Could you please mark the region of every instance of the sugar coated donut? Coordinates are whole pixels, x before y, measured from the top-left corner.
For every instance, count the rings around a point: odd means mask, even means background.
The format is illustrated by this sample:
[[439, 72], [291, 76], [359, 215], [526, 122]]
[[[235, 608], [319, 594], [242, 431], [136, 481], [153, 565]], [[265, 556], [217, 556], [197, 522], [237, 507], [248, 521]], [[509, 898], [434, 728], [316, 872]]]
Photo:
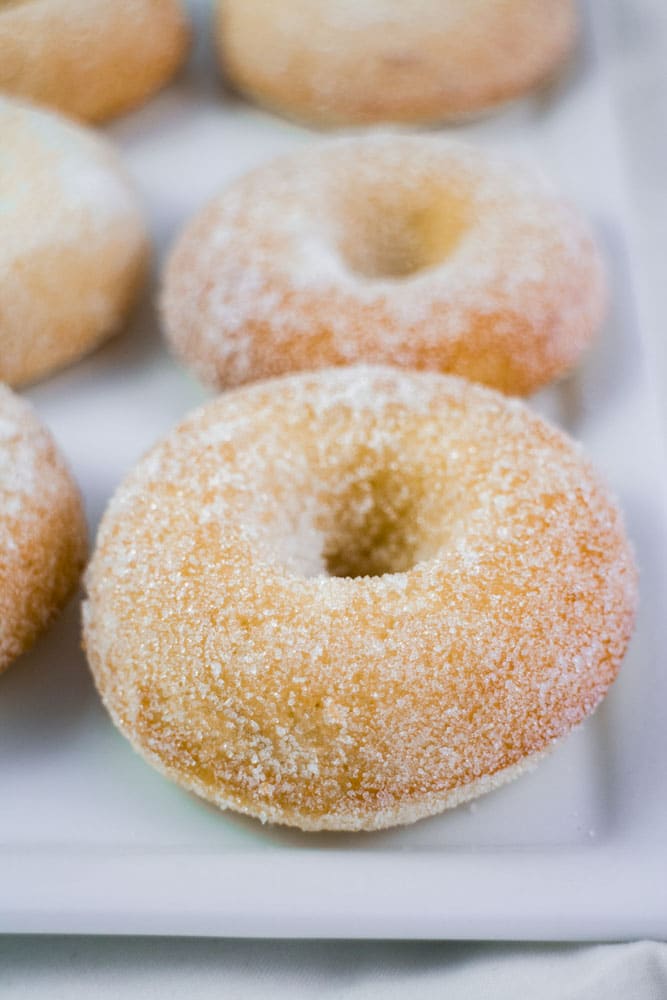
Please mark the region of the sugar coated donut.
[[434, 138], [397, 135], [331, 142], [278, 159], [238, 180], [202, 210], [179, 239], [166, 269], [162, 304], [166, 333], [173, 350], [210, 386], [223, 387], [297, 370], [364, 362], [453, 372], [510, 393], [529, 393], [572, 367], [598, 327], [605, 309], [604, 277], [600, 259], [587, 227], [538, 174], [480, 150]]
[[259, 101], [296, 117], [324, 124], [394, 121], [412, 122], [456, 118], [477, 113], [530, 90], [555, 73], [571, 51], [578, 30], [574, 0], [334, 0], [288, 0], [277, 5], [273, 0], [218, 0], [217, 41], [225, 74], [237, 88]]
[[99, 690], [115, 722], [140, 753], [160, 771], [220, 806], [305, 829], [372, 829], [416, 820], [489, 790], [520, 773], [594, 709], [617, 673], [634, 622], [636, 571], [619, 512], [574, 444], [517, 401], [451, 376], [361, 366], [284, 377], [222, 395], [195, 412], [140, 462], [115, 495], [104, 517], [87, 577], [88, 598], [84, 608], [85, 646]]
[[94, 133], [53, 114], [0, 97], [0, 379], [14, 385], [32, 381], [80, 357], [120, 326], [134, 300], [144, 278], [148, 247], [145, 227], [135, 194], [113, 149]]
[[86, 555], [86, 527], [81, 500], [76, 486], [51, 437], [27, 403], [0, 384], [0, 671], [4, 670], [13, 659], [26, 650], [64, 604], [78, 581]]
[[169, 79], [181, 63], [187, 50], [189, 31], [181, 0], [11, 0], [0, 3], [0, 90], [53, 106], [73, 116], [96, 121], [118, 114], [143, 101]]

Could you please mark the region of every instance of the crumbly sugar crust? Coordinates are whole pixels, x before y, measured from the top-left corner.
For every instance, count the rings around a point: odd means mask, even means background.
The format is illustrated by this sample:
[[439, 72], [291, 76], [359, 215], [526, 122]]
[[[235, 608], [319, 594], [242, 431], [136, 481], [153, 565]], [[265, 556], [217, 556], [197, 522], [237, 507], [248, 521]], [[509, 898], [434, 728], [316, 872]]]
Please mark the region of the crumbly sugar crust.
[[599, 327], [606, 307], [603, 265], [587, 225], [536, 171], [494, 154], [438, 137], [386, 135], [326, 142], [276, 160], [235, 181], [189, 223], [176, 244], [165, 271], [161, 303], [166, 336], [174, 352], [209, 386], [228, 387], [293, 371], [364, 362], [452, 372], [516, 395], [531, 392], [573, 367]]
[[95, 133], [28, 104], [0, 97], [0, 289], [0, 379], [14, 385], [30, 382], [81, 356], [118, 329], [133, 303], [144, 278], [148, 253], [146, 228], [135, 192], [113, 148]]
[[579, 29], [574, 0], [416, 0], [287, 0], [278, 5], [272, 0], [217, 0], [217, 40], [223, 71], [232, 84], [252, 98], [291, 116], [324, 125], [451, 120], [477, 114], [527, 92], [554, 77], [572, 51]]
[[114, 721], [144, 757], [164, 773], [213, 802], [268, 820], [313, 829], [371, 829], [419, 818], [496, 786], [548, 750], [596, 707], [618, 671], [633, 625], [637, 595], [635, 566], [618, 509], [575, 444], [518, 402], [454, 377], [363, 366], [281, 378], [230, 392], [199, 408], [144, 458], [120, 487], [105, 514], [88, 574], [83, 638], [96, 683]]
[[0, 671], [29, 646], [62, 606], [77, 584], [86, 555], [87, 541], [86, 527], [82, 504], [77, 488], [50, 435], [41, 424], [28, 404], [0, 384]]
[[168, 81], [187, 54], [190, 32], [187, 17], [181, 0], [21, 0], [0, 1], [0, 92], [54, 107], [70, 116], [91, 121], [101, 121], [138, 105]]

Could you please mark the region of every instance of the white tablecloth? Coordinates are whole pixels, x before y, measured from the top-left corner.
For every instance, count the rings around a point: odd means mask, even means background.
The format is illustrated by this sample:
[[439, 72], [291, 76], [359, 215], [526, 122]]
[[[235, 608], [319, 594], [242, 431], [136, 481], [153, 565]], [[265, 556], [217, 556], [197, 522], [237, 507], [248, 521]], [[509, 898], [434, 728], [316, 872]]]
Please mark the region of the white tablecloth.
[[[142, 939], [6, 937], [0, 940], [0, 999], [5, 1000], [79, 1000], [188, 998], [309, 997], [419, 998], [538, 998], [542, 1000], [591, 1000], [616, 997], [632, 1000], [667, 998], [667, 944], [649, 942], [609, 945], [524, 945], [440, 943], [280, 942]], [[660, 384], [667, 386], [667, 345], [663, 318], [667, 312], [667, 284], [665, 277], [667, 228], [667, 0], [615, 0], [607, 5], [615, 36], [614, 77], [628, 157], [627, 165], [635, 194], [642, 319], [651, 335]], [[663, 423], [667, 430], [667, 392], [661, 398]]]

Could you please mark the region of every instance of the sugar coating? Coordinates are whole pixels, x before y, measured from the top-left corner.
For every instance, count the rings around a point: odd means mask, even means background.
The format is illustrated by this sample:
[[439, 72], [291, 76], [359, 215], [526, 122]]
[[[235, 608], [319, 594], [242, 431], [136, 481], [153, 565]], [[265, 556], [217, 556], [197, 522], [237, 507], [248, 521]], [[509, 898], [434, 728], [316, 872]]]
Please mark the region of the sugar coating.
[[575, 444], [519, 403], [454, 377], [364, 366], [285, 377], [231, 392], [198, 409], [144, 458], [116, 492], [103, 519], [87, 579], [83, 638], [95, 680], [114, 721], [142, 755], [162, 772], [211, 801], [266, 820], [312, 829], [371, 829], [417, 819], [487, 790], [526, 768], [595, 708], [616, 675], [633, 626], [637, 595], [635, 566], [619, 512]]
[[166, 82], [181, 62], [186, 52], [189, 35], [187, 20], [180, 0], [20, 0], [1, 0], [0, 5], [0, 91], [54, 107], [74, 117], [95, 121], [107, 118], [140, 103]]
[[408, 122], [456, 119], [478, 113], [526, 92], [553, 76], [572, 50], [577, 34], [577, 13], [573, 0], [425, 0], [286, 0], [278, 6], [272, 0], [218, 0], [217, 40], [224, 72], [236, 87], [253, 98], [289, 115], [327, 125], [385, 121]]
[[78, 357], [118, 328], [133, 302], [144, 275], [147, 255], [147, 235], [136, 195], [113, 149], [97, 135], [56, 115], [13, 100], [0, 98], [0, 286], [3, 295], [0, 307], [0, 378], [15, 385], [30, 381]]
[[28, 404], [0, 384], [0, 671], [29, 646], [64, 603], [76, 585], [86, 556], [86, 527], [81, 500], [76, 486], [46, 429], [41, 424]]
[[187, 225], [168, 261], [162, 291], [163, 320], [170, 345], [207, 385], [224, 387], [298, 370], [364, 362], [452, 372], [512, 393], [529, 393], [573, 366], [601, 323], [606, 301], [603, 266], [587, 225], [556, 194], [542, 175], [501, 157], [438, 137], [379, 135], [323, 143], [276, 160], [237, 180]]

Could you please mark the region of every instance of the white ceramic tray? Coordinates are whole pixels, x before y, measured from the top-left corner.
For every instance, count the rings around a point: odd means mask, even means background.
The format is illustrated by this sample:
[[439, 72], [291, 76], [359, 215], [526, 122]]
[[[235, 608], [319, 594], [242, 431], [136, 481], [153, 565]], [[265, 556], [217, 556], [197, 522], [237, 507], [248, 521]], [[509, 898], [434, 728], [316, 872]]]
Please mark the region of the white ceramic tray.
[[[640, 562], [642, 601], [638, 629], [619, 680], [601, 710], [533, 773], [477, 802], [407, 828], [377, 834], [301, 835], [219, 812], [167, 782], [134, 755], [102, 710], [80, 651], [77, 601], [36, 649], [13, 667], [0, 681], [0, 931], [302, 936], [584, 939], [667, 935], [667, 753], [665, 644], [665, 531], [658, 422], [633, 297], [626, 225], [628, 211], [602, 58], [604, 24], [588, 23], [578, 60], [566, 84], [480, 123], [456, 129], [456, 136], [506, 148], [542, 165], [590, 216], [606, 252], [613, 291], [612, 315], [596, 348], [576, 374], [535, 402], [583, 442], [620, 497]], [[222, 94], [215, 77], [200, 3], [200, 42], [187, 75], [151, 104], [108, 130], [121, 145], [146, 202], [160, 259], [183, 220], [229, 178], [276, 153], [317, 139], [310, 133]], [[81, 483], [93, 529], [112, 490], [137, 457], [202, 397], [202, 391], [166, 355], [157, 330], [151, 289], [130, 330], [89, 359], [28, 393], [57, 435]]]

